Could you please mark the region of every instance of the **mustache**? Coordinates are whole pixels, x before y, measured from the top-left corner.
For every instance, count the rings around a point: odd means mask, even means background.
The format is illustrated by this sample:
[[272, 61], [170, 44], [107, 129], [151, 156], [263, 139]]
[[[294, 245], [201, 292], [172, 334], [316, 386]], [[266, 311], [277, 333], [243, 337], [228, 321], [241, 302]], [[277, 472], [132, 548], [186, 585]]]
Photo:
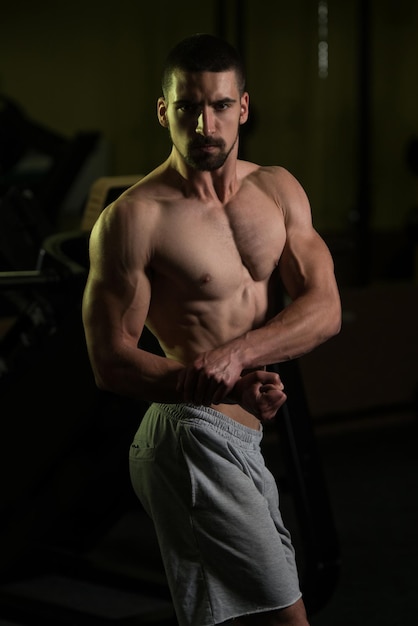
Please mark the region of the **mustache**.
[[217, 140], [210, 137], [200, 136], [192, 141], [190, 145], [191, 149], [196, 148], [212, 146], [222, 148], [224, 147], [224, 141], [221, 139]]

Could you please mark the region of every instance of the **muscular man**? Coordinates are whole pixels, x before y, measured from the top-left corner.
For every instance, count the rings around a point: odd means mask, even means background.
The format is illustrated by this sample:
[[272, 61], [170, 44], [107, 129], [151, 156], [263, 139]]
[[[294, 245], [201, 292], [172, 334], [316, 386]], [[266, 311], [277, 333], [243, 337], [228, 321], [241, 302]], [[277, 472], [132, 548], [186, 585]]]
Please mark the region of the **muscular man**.
[[[286, 397], [279, 375], [266, 370], [266, 366], [301, 356], [340, 331], [340, 303], [330, 252], [313, 227], [308, 199], [298, 181], [282, 167], [258, 165], [238, 159], [239, 129], [249, 116], [249, 101], [242, 64], [235, 50], [229, 44], [209, 35], [194, 35], [179, 43], [168, 56], [163, 73], [162, 94], [157, 105], [158, 122], [169, 131], [172, 144], [170, 157], [103, 211], [91, 233], [90, 270], [83, 301], [83, 317], [89, 354], [97, 385], [105, 390], [151, 403], [132, 444], [130, 462], [133, 487], [154, 521], [177, 616], [180, 626], [211, 626], [220, 623], [306, 626], [308, 622], [300, 592], [292, 543], [280, 515], [276, 483], [264, 465], [260, 450], [263, 422], [273, 419]], [[165, 355], [153, 354], [139, 347], [139, 339], [145, 326], [155, 334]], [[282, 289], [288, 293], [289, 304], [283, 308]]]

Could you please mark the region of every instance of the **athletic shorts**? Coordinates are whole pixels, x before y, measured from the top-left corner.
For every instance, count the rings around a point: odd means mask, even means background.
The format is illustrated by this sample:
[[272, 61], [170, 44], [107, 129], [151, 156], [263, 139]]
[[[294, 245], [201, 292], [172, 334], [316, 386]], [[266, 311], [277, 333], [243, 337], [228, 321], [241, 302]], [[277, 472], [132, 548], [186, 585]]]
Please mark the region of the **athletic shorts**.
[[152, 404], [147, 411], [135, 436], [130, 451], [130, 470], [133, 487], [143, 506], [153, 520], [179, 626], [213, 626], [240, 616], [292, 606], [301, 596], [294, 552], [289, 533], [283, 525], [275, 479], [266, 467], [260, 449], [262, 432], [242, 425], [212, 408], [181, 404]]

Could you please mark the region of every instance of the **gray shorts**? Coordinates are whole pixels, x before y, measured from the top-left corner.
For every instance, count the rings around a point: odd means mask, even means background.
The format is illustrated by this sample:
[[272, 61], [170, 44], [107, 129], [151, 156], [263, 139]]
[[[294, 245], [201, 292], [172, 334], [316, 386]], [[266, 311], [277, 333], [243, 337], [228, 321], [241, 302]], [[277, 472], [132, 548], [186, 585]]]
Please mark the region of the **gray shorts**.
[[214, 409], [183, 404], [175, 405], [152, 404], [146, 413], [130, 449], [130, 471], [134, 490], [154, 523], [179, 626], [214, 626], [238, 616], [287, 607], [297, 601], [301, 596], [293, 547], [279, 511], [279, 499], [275, 480], [265, 465], [260, 449], [262, 432], [242, 425]]

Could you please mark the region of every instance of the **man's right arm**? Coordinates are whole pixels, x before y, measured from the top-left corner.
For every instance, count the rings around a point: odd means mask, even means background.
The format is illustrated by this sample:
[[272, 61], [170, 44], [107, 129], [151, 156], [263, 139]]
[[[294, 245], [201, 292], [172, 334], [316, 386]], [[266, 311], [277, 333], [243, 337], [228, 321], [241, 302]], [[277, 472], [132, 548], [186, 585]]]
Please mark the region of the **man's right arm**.
[[177, 390], [177, 375], [184, 365], [174, 360], [152, 354], [137, 347], [144, 326], [151, 297], [151, 283], [146, 269], [148, 244], [146, 224], [133, 223], [130, 207], [118, 206], [105, 209], [92, 231], [90, 239], [90, 269], [83, 297], [82, 314], [89, 357], [96, 383], [100, 389], [135, 399], [150, 401], [171, 402], [181, 401], [181, 392]]

